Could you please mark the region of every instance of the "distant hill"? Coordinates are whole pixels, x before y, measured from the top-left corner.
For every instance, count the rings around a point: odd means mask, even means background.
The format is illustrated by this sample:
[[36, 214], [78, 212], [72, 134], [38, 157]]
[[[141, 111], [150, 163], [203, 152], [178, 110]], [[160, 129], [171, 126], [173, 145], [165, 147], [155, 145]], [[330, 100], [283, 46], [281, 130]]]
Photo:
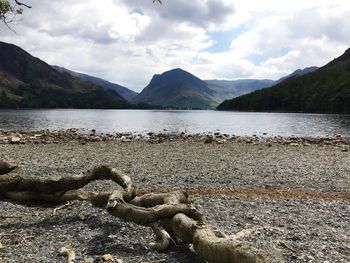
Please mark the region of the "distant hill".
[[106, 90], [111, 89], [115, 91], [124, 98], [129, 101], [130, 101], [139, 94], [123, 86], [107, 81], [103, 79], [85, 74], [72, 71], [60, 66], [54, 65], [53, 68], [61, 72], [66, 72], [72, 75], [73, 76], [78, 77], [83, 80], [86, 81], [99, 85], [106, 89]]
[[310, 67], [303, 69], [299, 69], [288, 75], [277, 80], [278, 81], [267, 79], [250, 79], [230, 80], [232, 81], [226, 80], [205, 80], [209, 88], [216, 92], [214, 95], [218, 100], [222, 101], [230, 99], [244, 95], [257, 90], [269, 87], [284, 81], [287, 79], [293, 78], [298, 76], [307, 74], [314, 71], [318, 69], [317, 67]]
[[[216, 107], [220, 103], [225, 100], [230, 99], [261, 89], [275, 85], [277, 81], [266, 79], [259, 80], [259, 79], [222, 80], [202, 80], [193, 75], [192, 74], [181, 69], [174, 69], [159, 75], [155, 75], [148, 86], [135, 98], [131, 101], [135, 103], [147, 103], [153, 105], [158, 105], [167, 108], [182, 108], [211, 109]], [[315, 68], [309, 68], [302, 70], [298, 70], [278, 81], [297, 76], [313, 70]]]
[[225, 80], [205, 80], [211, 90], [215, 91], [214, 96], [221, 102], [225, 100], [225, 99], [229, 99], [240, 96], [259, 89], [270, 87], [275, 84], [275, 81], [266, 79], [261, 80], [255, 79], [243, 79], [239, 80], [231, 80], [233, 81]]
[[315, 71], [319, 68], [314, 66], [313, 67], [309, 67], [302, 69], [298, 69], [292, 73], [286, 76], [281, 78], [274, 83], [276, 84], [280, 83], [288, 79], [303, 75], [314, 72]]
[[116, 92], [111, 90], [106, 90], [99, 86], [82, 80], [67, 73], [59, 72], [46, 63], [32, 56], [21, 48], [11, 44], [0, 42], [0, 108], [98, 108], [127, 108], [134, 107]]
[[188, 72], [178, 68], [163, 73], [159, 75], [154, 75], [150, 83], [143, 89], [141, 93], [134, 98], [133, 102], [138, 103], [145, 103], [170, 108], [195, 109], [208, 109], [215, 108], [220, 101], [214, 96], [215, 92], [208, 87], [207, 83]]
[[256, 111], [276, 111], [299, 112], [339, 113], [350, 113], [350, 48], [343, 55], [329, 63], [323, 67], [313, 72], [300, 76], [290, 78], [272, 87], [256, 91], [231, 100], [227, 100], [218, 106], [217, 110], [233, 110]]

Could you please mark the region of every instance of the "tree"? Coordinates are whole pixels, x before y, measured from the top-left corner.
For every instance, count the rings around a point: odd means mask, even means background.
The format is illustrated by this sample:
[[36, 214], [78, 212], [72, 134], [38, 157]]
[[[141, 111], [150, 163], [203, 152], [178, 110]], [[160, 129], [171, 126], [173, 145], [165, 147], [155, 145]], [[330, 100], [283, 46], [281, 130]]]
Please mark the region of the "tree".
[[[16, 21], [17, 16], [22, 14], [23, 10], [22, 6], [27, 8], [31, 8], [32, 7], [24, 3], [14, 0], [14, 3], [11, 4], [9, 0], [0, 0], [0, 20], [12, 31], [14, 31], [10, 28], [9, 24], [12, 22]], [[153, 0], [153, 3], [157, 2], [162, 5], [162, 0]]]
[[14, 3], [11, 3], [7, 0], [0, 0], [0, 19], [9, 29], [13, 31], [10, 27], [9, 24], [12, 22], [16, 21], [16, 18], [17, 16], [22, 14], [23, 13], [23, 9], [22, 6], [27, 8], [31, 8], [32, 7], [24, 3], [22, 3], [16, 0], [14, 0]]
[[[202, 259], [212, 263], [258, 263], [271, 262], [265, 252], [255, 247], [249, 242], [241, 240], [243, 236], [248, 236], [254, 231], [246, 230], [231, 236], [227, 236], [221, 232], [215, 231], [208, 225], [201, 211], [192, 204], [189, 195], [184, 191], [180, 191], [161, 193], [143, 193], [138, 191], [136, 186], [132, 182], [131, 178], [116, 169], [105, 166], [98, 166], [82, 174], [71, 177], [66, 176], [44, 179], [33, 176], [22, 176], [16, 172], [16, 167], [0, 161], [0, 200], [8, 200], [25, 204], [34, 201], [64, 203], [72, 200], [87, 201], [97, 206], [106, 208], [111, 215], [126, 221], [151, 228], [156, 236], [155, 242], [150, 243], [150, 247], [159, 251], [166, 250], [174, 240], [180, 239], [187, 243], [193, 244], [193, 248]], [[106, 192], [93, 192], [83, 189], [84, 186], [96, 180], [112, 180], [119, 186]], [[285, 262], [276, 251], [275, 258], [280, 262]], [[69, 253], [63, 253], [69, 258]]]
[[[22, 6], [27, 8], [31, 8], [32, 7], [24, 3], [20, 2], [16, 0], [12, 1], [15, 2], [11, 4], [9, 0], [0, 0], [0, 20], [8, 27], [9, 27], [9, 23], [16, 21], [17, 16], [22, 14], [23, 10]], [[161, 4], [162, 4], [162, 0], [153, 0], [153, 3], [157, 2]]]

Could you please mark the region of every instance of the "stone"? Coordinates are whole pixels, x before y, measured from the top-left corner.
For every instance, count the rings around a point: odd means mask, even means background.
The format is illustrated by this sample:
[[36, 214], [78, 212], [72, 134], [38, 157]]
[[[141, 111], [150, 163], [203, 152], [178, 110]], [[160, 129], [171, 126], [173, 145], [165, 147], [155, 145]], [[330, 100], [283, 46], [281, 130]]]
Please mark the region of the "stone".
[[120, 138], [121, 142], [125, 142], [123, 143], [127, 142], [131, 142], [131, 139], [127, 138], [129, 137], [123, 136]]
[[207, 143], [212, 143], [213, 141], [213, 136], [207, 135], [204, 141], [204, 143], [209, 144]]
[[101, 142], [102, 140], [103, 139], [99, 136], [95, 136], [94, 138], [93, 136], [93, 141], [97, 142]]
[[21, 138], [16, 136], [12, 136], [9, 138], [9, 142], [12, 144], [17, 144], [21, 142]]
[[293, 146], [299, 146], [299, 144], [297, 143], [291, 143], [288, 145]]
[[227, 141], [224, 139], [218, 139], [220, 140], [216, 140], [217, 144], [223, 144]]
[[102, 256], [102, 260], [106, 262], [114, 262], [114, 259], [112, 255], [110, 254], [106, 254]]

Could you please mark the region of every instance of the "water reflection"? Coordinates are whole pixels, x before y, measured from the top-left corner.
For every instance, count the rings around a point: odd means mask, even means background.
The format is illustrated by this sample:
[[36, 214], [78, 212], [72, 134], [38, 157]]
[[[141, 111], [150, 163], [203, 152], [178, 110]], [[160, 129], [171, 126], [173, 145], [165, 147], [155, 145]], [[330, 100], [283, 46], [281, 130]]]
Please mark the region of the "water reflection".
[[108, 133], [117, 132], [138, 132], [143, 133], [151, 131], [161, 131], [165, 129], [170, 132], [185, 132], [194, 133], [209, 132], [219, 130], [226, 133], [241, 135], [261, 135], [266, 132], [269, 135], [278, 135], [287, 136], [291, 135], [302, 136], [327, 136], [340, 133], [344, 136], [350, 136], [350, 115], [344, 115], [310, 114], [294, 113], [263, 113], [239, 112], [195, 111], [177, 111], [155, 110], [0, 110], [0, 129], [9, 130], [29, 130], [52, 129], [71, 128], [73, 127], [88, 130], [95, 129], [100, 132]]

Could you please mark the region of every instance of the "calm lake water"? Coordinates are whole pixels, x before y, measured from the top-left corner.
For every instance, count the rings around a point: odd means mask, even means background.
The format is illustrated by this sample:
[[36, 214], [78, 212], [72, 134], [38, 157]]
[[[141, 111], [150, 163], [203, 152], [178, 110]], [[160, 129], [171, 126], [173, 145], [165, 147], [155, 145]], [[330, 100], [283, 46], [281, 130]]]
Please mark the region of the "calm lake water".
[[307, 114], [297, 113], [263, 113], [241, 112], [197, 111], [163, 110], [0, 110], [0, 129], [7, 130], [33, 130], [48, 129], [79, 128], [88, 131], [95, 128], [98, 132], [108, 133], [119, 132], [132, 132], [145, 133], [151, 131], [156, 132], [165, 130], [176, 133], [180, 132], [197, 133], [218, 131], [226, 133], [240, 135], [262, 135], [266, 132], [268, 136], [277, 135], [287, 136], [291, 135], [302, 136], [328, 136], [336, 134], [341, 134], [350, 138], [350, 115]]

